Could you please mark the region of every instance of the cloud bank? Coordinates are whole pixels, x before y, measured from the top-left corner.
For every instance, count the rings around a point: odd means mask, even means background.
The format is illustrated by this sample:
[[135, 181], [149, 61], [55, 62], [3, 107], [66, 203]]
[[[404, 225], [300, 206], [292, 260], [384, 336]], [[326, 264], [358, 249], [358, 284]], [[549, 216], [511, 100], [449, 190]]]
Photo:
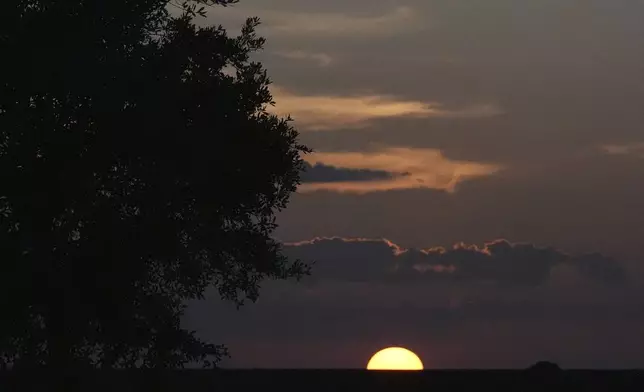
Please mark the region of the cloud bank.
[[620, 264], [601, 254], [570, 254], [554, 248], [497, 240], [480, 245], [458, 243], [450, 247], [404, 248], [386, 239], [323, 237], [284, 245], [288, 256], [315, 262], [312, 275], [300, 282], [266, 282], [258, 302], [236, 311], [232, 304], [220, 302], [214, 290], [206, 301], [192, 304], [185, 321], [188, 327], [195, 325], [202, 336], [228, 345], [234, 357], [223, 363], [223, 367], [362, 368], [372, 353], [385, 346], [400, 345], [413, 348], [430, 368], [524, 368], [538, 360], [553, 360], [565, 367], [635, 367], [642, 364], [640, 352], [627, 337], [637, 336], [644, 324], [644, 294], [640, 286], [631, 284]]
[[329, 237], [294, 243], [285, 243], [285, 252], [295, 258], [315, 260], [314, 278], [319, 279], [362, 281], [447, 281], [455, 283], [475, 282], [482, 283], [490, 283], [507, 286], [538, 286], [547, 282], [554, 268], [560, 266], [569, 266], [585, 277], [596, 282], [609, 285], [626, 283], [626, 274], [620, 265], [610, 258], [597, 253], [581, 255], [571, 255], [550, 247], [539, 247], [533, 244], [513, 243], [506, 240], [495, 240], [482, 245], [458, 243], [449, 248], [435, 247], [424, 249], [405, 249], [386, 239], [358, 239], [335, 237]]

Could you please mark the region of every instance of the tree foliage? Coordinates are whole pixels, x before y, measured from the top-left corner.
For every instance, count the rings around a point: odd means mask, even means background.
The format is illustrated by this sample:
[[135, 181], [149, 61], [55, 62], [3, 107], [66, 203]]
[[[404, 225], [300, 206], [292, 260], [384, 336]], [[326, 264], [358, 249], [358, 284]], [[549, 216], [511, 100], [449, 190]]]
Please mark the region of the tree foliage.
[[300, 277], [308, 268], [298, 260], [288, 261], [270, 235], [275, 228], [275, 212], [284, 207], [298, 184], [306, 147], [297, 142], [297, 133], [287, 120], [275, 117], [265, 110], [272, 102], [266, 71], [249, 57], [265, 43], [254, 33], [259, 20], [249, 18], [238, 37], [230, 37], [221, 26], [199, 28], [194, 23], [206, 6], [227, 5], [236, 0], [214, 0], [180, 4], [166, 0], [4, 0], [0, 17], [0, 220], [0, 365], [18, 367], [35, 365], [117, 367], [177, 367], [192, 361], [217, 362], [225, 349], [199, 339], [179, 325], [186, 300], [201, 298], [205, 288], [213, 283], [224, 298], [241, 304], [246, 299], [255, 300], [263, 279]]

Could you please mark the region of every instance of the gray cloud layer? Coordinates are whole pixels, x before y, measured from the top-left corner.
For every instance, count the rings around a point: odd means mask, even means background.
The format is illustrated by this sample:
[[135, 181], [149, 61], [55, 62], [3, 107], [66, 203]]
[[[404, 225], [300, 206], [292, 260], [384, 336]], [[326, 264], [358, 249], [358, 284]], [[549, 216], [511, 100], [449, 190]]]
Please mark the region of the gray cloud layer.
[[488, 282], [502, 285], [537, 286], [546, 283], [553, 268], [563, 265], [569, 266], [590, 279], [607, 284], [625, 284], [625, 273], [621, 266], [611, 259], [597, 253], [577, 256], [569, 255], [553, 248], [539, 248], [532, 244], [513, 244], [505, 240], [499, 240], [487, 243], [481, 246], [459, 243], [448, 249], [441, 247], [425, 249], [403, 249], [389, 240], [350, 239], [336, 238], [322, 238], [286, 245], [286, 252], [289, 256], [306, 260], [313, 258], [316, 263], [313, 270], [314, 279], [346, 280], [359, 282], [376, 281], [422, 281], [433, 282], [439, 280], [454, 282]]
[[230, 305], [217, 300], [214, 291], [207, 301], [192, 304], [185, 321], [203, 336], [229, 345], [234, 356], [224, 366], [247, 367], [362, 367], [374, 351], [387, 345], [401, 345], [413, 348], [430, 368], [475, 367], [523, 367], [542, 359], [556, 360], [566, 367], [634, 367], [644, 365], [631, 340], [644, 325], [643, 287], [625, 281], [623, 266], [600, 254], [573, 256], [552, 248], [540, 248], [530, 244], [515, 244], [505, 241], [493, 241], [481, 247], [459, 244], [452, 248], [404, 249], [388, 240], [327, 238], [286, 245], [286, 252], [291, 256], [316, 261], [313, 275], [299, 283], [274, 282], [265, 285], [259, 301], [237, 311]]

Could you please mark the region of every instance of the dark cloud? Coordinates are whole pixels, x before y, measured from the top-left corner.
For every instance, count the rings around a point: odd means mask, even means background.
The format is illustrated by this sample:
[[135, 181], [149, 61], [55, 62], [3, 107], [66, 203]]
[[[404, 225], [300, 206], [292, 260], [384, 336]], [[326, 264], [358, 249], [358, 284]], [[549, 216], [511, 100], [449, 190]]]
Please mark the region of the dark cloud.
[[579, 269], [582, 274], [592, 279], [599, 280], [609, 284], [620, 284], [624, 283], [627, 277], [623, 268], [621, 268], [619, 264], [611, 260], [607, 260], [603, 255], [596, 253], [585, 255], [585, 256], [573, 258], [573, 262]]
[[408, 175], [408, 173], [396, 173], [380, 170], [358, 169], [341, 168], [319, 163], [312, 165], [305, 162], [305, 170], [302, 174], [302, 183], [319, 183], [342, 182], [371, 181], [392, 179], [396, 177]]
[[537, 286], [545, 283], [549, 279], [552, 268], [561, 265], [572, 266], [589, 279], [606, 284], [624, 283], [626, 276], [621, 266], [613, 260], [598, 253], [574, 256], [553, 248], [541, 248], [532, 244], [512, 243], [505, 240], [498, 240], [479, 246], [459, 243], [450, 248], [437, 247], [426, 249], [405, 249], [388, 240], [382, 239], [356, 239], [333, 237], [335, 238], [322, 238], [286, 245], [285, 250], [288, 255], [305, 260], [314, 260], [314, 279], [358, 281], [442, 281], [465, 282], [487, 282], [507, 286]]
[[[405, 249], [384, 239], [346, 239], [337, 237], [316, 239], [286, 246], [288, 255], [317, 261], [312, 276], [300, 282], [268, 282], [263, 286], [259, 301], [236, 311], [234, 305], [220, 301], [215, 290], [210, 291], [207, 300], [191, 304], [184, 323], [206, 338], [229, 345], [233, 357], [222, 366], [311, 368], [362, 367], [374, 351], [385, 346], [398, 345], [410, 347], [420, 355], [428, 367], [449, 368], [467, 367], [484, 368], [506, 368], [523, 367], [545, 358], [556, 361], [565, 367], [635, 367], [644, 365], [632, 342], [644, 326], [644, 294], [640, 286], [604, 284], [622, 280], [619, 264], [601, 255], [572, 256], [552, 248], [540, 248], [531, 244], [515, 244], [501, 240], [478, 246], [459, 244], [451, 248]], [[457, 266], [451, 273], [442, 266]]]

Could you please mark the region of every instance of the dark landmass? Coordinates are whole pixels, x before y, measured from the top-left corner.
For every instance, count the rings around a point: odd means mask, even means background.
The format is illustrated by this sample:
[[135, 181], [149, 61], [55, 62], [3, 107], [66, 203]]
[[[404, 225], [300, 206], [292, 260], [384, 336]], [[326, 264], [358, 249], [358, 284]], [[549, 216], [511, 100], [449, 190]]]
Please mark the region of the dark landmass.
[[[172, 372], [138, 371], [120, 371], [90, 372], [69, 378], [66, 391], [116, 391], [120, 392], [165, 391], [195, 392], [200, 391], [256, 391], [260, 390], [289, 391], [446, 391], [477, 391], [486, 390], [519, 392], [524, 391], [540, 391], [553, 389], [567, 391], [644, 391], [644, 370], [605, 371], [589, 370], [563, 370], [559, 372], [543, 374], [529, 370], [431, 370], [419, 372], [389, 372], [358, 370], [188, 370]], [[39, 376], [33, 373], [0, 375], [1, 389], [10, 391], [27, 390], [50, 391], [47, 375]]]

